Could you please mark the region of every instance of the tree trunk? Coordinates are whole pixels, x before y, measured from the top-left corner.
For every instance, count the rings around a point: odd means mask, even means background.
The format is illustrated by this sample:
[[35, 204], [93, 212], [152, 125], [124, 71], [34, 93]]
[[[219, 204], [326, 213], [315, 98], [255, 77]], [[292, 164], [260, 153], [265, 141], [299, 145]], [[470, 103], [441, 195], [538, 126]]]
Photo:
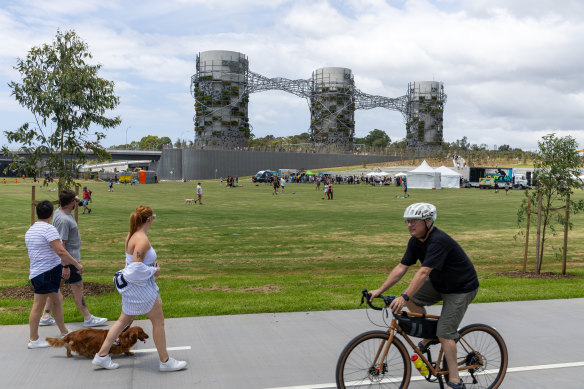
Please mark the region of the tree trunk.
[[[543, 262], [544, 249], [545, 245], [545, 239], [546, 235], [547, 227], [549, 223], [551, 202], [552, 202], [551, 198], [551, 194], [548, 194], [546, 203], [545, 212], [543, 212], [543, 228], [541, 234], [541, 245], [539, 253], [539, 266], [537, 270], [536, 269], [536, 274], [540, 274]], [[543, 209], [543, 204], [542, 207]]]
[[540, 255], [541, 245], [541, 230], [542, 208], [542, 194], [540, 189], [538, 192], [538, 201], [537, 223], [536, 246], [536, 269], [535, 267], [536, 274], [539, 274], [541, 267], [540, 261], [541, 261]]
[[564, 235], [563, 255], [562, 266], [562, 274], [565, 275], [566, 273], [567, 251], [568, 230], [569, 226], [569, 208], [570, 194], [568, 194], [566, 200], [565, 216]]
[[525, 274], [526, 270], [527, 258], [528, 253], [529, 239], [530, 226], [531, 210], [531, 200], [529, 197], [527, 212], [527, 217], [526, 234], [525, 249], [524, 254], [523, 271]]

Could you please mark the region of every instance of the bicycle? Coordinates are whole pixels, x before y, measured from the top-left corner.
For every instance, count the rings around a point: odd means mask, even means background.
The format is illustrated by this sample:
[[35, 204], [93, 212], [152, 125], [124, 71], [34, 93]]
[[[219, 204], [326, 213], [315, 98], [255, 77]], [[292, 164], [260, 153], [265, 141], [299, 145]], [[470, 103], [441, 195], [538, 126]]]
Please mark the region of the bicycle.
[[[430, 346], [439, 343], [436, 333], [436, 326], [439, 316], [403, 311], [397, 315], [392, 313], [393, 317], [386, 331], [375, 330], [362, 333], [349, 342], [340, 355], [336, 369], [336, 378], [337, 388], [393, 388], [406, 389], [410, 383], [412, 366], [406, 346], [395, 334], [401, 335], [428, 369], [428, 373], [424, 378], [430, 382], [438, 382], [441, 389], [444, 389], [448, 380], [448, 367], [441, 347], [436, 362], [432, 360]], [[458, 366], [461, 377], [468, 389], [494, 389], [500, 386], [505, 376], [508, 362], [508, 354], [505, 342], [499, 333], [492, 327], [485, 324], [470, 324], [458, 330], [459, 337], [456, 341]], [[376, 310], [387, 310], [394, 297], [377, 296], [385, 302], [385, 307], [379, 307], [372, 304], [367, 290], [362, 290], [361, 305], [365, 300], [368, 306]], [[424, 354], [409, 336], [433, 339], [426, 347]]]

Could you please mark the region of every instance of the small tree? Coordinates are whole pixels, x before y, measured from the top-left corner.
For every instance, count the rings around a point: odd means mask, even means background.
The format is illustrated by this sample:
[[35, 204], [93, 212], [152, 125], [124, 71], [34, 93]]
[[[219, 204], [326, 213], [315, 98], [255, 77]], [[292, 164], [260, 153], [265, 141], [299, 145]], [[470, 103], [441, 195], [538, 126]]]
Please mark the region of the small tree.
[[58, 185], [60, 190], [73, 187], [77, 166], [87, 160], [87, 151], [92, 151], [100, 161], [110, 156], [98, 142], [105, 137], [104, 133], [93, 129], [93, 125], [107, 129], [115, 127], [121, 123], [120, 117], [110, 118], [104, 116], [106, 111], [114, 109], [119, 103], [119, 98], [114, 95], [114, 82], [100, 78], [97, 74], [102, 65], [90, 65], [85, 62], [93, 57], [88, 51], [88, 45], [79, 38], [74, 31], [58, 32], [51, 45], [44, 44], [40, 47], [33, 47], [24, 59], [18, 58], [15, 68], [21, 74], [22, 82], [10, 82], [9, 86], [15, 99], [23, 106], [29, 109], [34, 116], [35, 123], [25, 123], [15, 131], [4, 131], [9, 143], [17, 143], [21, 145], [21, 151], [29, 157], [21, 158], [4, 146], [2, 152], [14, 159], [11, 168], [19, 166], [29, 174], [36, 174], [43, 167], [59, 177]]
[[370, 131], [368, 135], [364, 139], [364, 143], [371, 147], [382, 148], [386, 148], [391, 142], [391, 140], [387, 133], [383, 131], [378, 129], [373, 129], [375, 130]]
[[[539, 150], [535, 155], [534, 164], [535, 169], [534, 178], [536, 185], [534, 190], [526, 191], [526, 196], [518, 211], [518, 220], [520, 224], [529, 210], [537, 210], [537, 217], [535, 221], [538, 229], [538, 236], [536, 250], [536, 274], [540, 274], [543, 261], [543, 253], [545, 245], [546, 233], [548, 228], [555, 234], [557, 224], [565, 227], [565, 234], [572, 226], [568, 219], [569, 213], [576, 213], [584, 210], [584, 200], [575, 202], [569, 198], [574, 190], [583, 187], [577, 177], [580, 160], [577, 151], [577, 142], [570, 136], [558, 138], [553, 133], [545, 136], [538, 142]], [[565, 208], [569, 212], [555, 212]]]

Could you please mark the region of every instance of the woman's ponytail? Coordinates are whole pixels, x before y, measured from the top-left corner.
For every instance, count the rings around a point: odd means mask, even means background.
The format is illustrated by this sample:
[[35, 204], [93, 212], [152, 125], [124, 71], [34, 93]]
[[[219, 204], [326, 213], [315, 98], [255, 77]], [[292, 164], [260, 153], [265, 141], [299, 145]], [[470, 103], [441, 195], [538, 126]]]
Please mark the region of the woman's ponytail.
[[136, 210], [130, 214], [130, 230], [127, 242], [132, 236], [153, 214], [152, 209], [146, 206], [141, 205], [136, 208]]

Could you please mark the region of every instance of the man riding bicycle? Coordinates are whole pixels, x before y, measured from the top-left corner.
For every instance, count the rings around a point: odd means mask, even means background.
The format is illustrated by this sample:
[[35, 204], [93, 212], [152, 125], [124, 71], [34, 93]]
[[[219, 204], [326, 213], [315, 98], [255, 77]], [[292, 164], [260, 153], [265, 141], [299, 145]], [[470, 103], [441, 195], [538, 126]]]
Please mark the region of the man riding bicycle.
[[[403, 213], [411, 236], [405, 253], [401, 261], [391, 272], [381, 287], [371, 292], [371, 300], [396, 284], [406, 273], [409, 267], [420, 260], [421, 266], [407, 288], [390, 305], [392, 312], [399, 313], [405, 305], [411, 312], [426, 313], [425, 307], [443, 300], [443, 306], [437, 328], [437, 336], [442, 346], [448, 366], [449, 376], [448, 388], [464, 389], [465, 385], [459, 378], [457, 362], [457, 349], [455, 341], [458, 337], [458, 328], [470, 303], [478, 293], [479, 281], [472, 262], [457, 242], [444, 232], [434, 226], [437, 214], [435, 205], [426, 203], [411, 204]], [[424, 353], [431, 339], [424, 339], [419, 346]]]

